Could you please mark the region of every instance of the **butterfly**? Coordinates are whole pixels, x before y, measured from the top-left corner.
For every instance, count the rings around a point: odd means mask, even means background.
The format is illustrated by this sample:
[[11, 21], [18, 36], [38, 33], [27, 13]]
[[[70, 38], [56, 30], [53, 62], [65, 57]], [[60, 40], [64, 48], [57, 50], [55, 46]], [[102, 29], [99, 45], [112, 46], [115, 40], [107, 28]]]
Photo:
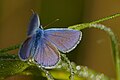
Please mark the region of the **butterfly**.
[[61, 59], [60, 52], [58, 51], [64, 52], [62, 53], [67, 53], [74, 49], [80, 41], [82, 37], [82, 33], [81, 31], [65, 28], [54, 28], [46, 29], [44, 30], [40, 23], [39, 17], [37, 13], [33, 13], [29, 24], [27, 34], [27, 38], [22, 44], [19, 50], [18, 54], [20, 59], [23, 61], [31, 60], [37, 64], [38, 64], [43, 67], [46, 68], [54, 68], [58, 63]]

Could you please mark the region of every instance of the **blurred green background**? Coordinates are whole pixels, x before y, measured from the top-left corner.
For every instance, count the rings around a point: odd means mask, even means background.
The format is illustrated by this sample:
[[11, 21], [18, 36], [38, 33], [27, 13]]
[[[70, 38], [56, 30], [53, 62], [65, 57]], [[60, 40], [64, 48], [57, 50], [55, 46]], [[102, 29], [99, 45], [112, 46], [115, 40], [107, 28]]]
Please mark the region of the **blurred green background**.
[[[71, 25], [89, 22], [94, 21], [101, 18], [120, 12], [120, 0], [0, 0], [0, 48], [4, 48], [9, 46], [12, 45], [23, 42], [26, 38], [26, 34], [27, 28], [30, 18], [32, 14], [31, 9], [32, 9], [40, 15], [41, 22], [42, 26], [44, 26], [50, 23], [56, 19], [58, 18], [61, 19], [57, 22], [49, 26], [48, 28], [53, 27], [67, 27]], [[71, 61], [73, 61], [76, 63], [80, 65], [88, 66], [90, 68], [99, 72], [101, 72], [110, 77], [115, 77], [115, 68], [112, 57], [110, 40], [107, 34], [104, 32], [97, 29], [84, 29], [86, 30], [82, 30], [83, 34], [83, 37], [81, 43], [77, 46], [75, 50], [74, 50], [68, 54], [67, 55]], [[119, 41], [120, 39], [120, 18], [118, 18], [107, 21], [101, 23], [111, 28], [116, 35]]]

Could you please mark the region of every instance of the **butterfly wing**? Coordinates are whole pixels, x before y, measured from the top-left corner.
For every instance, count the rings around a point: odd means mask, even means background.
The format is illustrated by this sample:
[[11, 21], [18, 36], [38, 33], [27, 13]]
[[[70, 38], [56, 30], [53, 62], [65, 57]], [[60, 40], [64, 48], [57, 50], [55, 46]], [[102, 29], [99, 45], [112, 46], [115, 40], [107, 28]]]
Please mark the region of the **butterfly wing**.
[[32, 38], [30, 37], [28, 37], [23, 43], [21, 46], [18, 54], [21, 60], [25, 61], [29, 59], [27, 58], [29, 58], [31, 54], [32, 42]]
[[39, 16], [35, 13], [33, 13], [33, 14], [30, 21], [28, 28], [27, 36], [28, 34], [28, 36], [32, 34], [37, 30], [35, 29], [38, 29], [40, 25]]
[[82, 35], [82, 32], [77, 30], [74, 30], [66, 28], [52, 28], [54, 29], [49, 29], [45, 30], [44, 34], [46, 38], [47, 39], [55, 45], [60, 51], [65, 53], [70, 51], [75, 48], [81, 39]]
[[45, 39], [43, 38], [39, 41], [38, 46], [36, 50], [35, 54], [33, 58], [36, 63], [41, 65], [42, 67], [47, 68], [52, 68], [57, 64], [60, 59], [60, 54], [56, 47], [48, 41]]

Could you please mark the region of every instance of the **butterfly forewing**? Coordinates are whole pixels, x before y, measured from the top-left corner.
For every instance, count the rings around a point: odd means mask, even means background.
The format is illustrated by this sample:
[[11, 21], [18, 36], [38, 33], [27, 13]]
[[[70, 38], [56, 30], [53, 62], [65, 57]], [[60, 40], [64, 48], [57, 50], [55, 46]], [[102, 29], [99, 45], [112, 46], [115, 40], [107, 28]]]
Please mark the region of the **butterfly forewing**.
[[72, 50], [73, 48], [74, 50], [74, 47], [78, 44], [81, 39], [82, 35], [81, 31], [74, 30], [65, 28], [56, 28], [58, 29], [54, 28], [53, 29], [49, 29], [45, 30], [44, 34], [45, 34], [46, 39], [47, 39], [51, 42], [61, 51], [65, 53], [66, 52], [68, 52]]
[[40, 40], [40, 43], [38, 43], [37, 49], [35, 54], [33, 58], [36, 63], [41, 65], [43, 67], [47, 68], [51, 68], [55, 66], [58, 62], [60, 59], [60, 54], [56, 47], [48, 41], [47, 40], [43, 38], [43, 39]]
[[34, 13], [31, 18], [28, 28], [27, 36], [28, 34], [28, 36], [33, 34], [34, 32], [35, 34], [36, 29], [38, 29], [40, 25], [39, 16], [35, 13]]

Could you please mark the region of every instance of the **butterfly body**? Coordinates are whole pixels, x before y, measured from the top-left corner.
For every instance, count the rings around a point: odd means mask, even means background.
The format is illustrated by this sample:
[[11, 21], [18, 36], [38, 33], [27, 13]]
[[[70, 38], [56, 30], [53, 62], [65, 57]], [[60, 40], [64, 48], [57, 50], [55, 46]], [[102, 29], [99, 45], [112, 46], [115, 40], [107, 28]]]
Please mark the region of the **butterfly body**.
[[31, 52], [33, 53], [33, 56], [35, 52], [36, 54], [37, 46], [38, 46], [40, 42], [43, 37], [43, 30], [37, 29], [39, 30], [36, 30], [35, 34], [31, 35], [32, 39], [33, 37], [32, 48], [33, 48]]
[[82, 34], [81, 31], [74, 30], [66, 28], [53, 28], [44, 30], [40, 24], [39, 17], [37, 14], [33, 14], [33, 15], [31, 19], [30, 24], [29, 26], [27, 35], [28, 35], [27, 39], [25, 40], [21, 46], [20, 51], [19, 49], [19, 54], [18, 54], [21, 60], [26, 61], [31, 59], [31, 60], [37, 64], [38, 64], [45, 68], [51, 68], [55, 67], [60, 60], [60, 52], [58, 51], [64, 52], [62, 53], [66, 53], [69, 52], [75, 48], [81, 39]]

